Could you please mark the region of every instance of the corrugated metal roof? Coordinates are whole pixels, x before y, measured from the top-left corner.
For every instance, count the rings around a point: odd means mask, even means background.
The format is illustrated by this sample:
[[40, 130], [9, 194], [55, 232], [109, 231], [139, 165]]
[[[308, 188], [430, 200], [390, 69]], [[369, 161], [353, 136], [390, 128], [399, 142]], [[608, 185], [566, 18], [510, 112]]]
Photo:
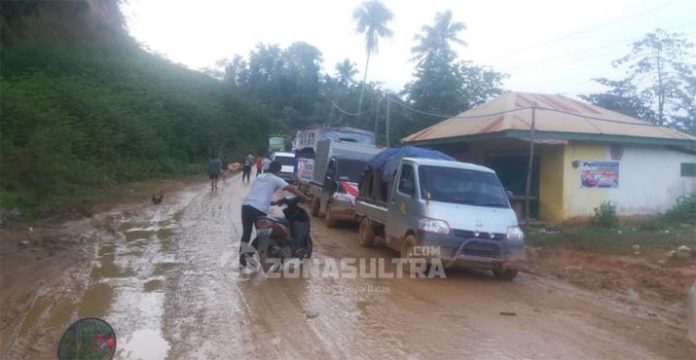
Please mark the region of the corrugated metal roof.
[[555, 132], [591, 135], [598, 135], [597, 140], [601, 140], [601, 135], [610, 135], [639, 137], [657, 139], [696, 141], [696, 137], [665, 127], [655, 126], [647, 122], [574, 99], [559, 95], [540, 94], [517, 92], [508, 92], [479, 106], [406, 137], [402, 142], [425, 142], [474, 135], [494, 133], [509, 130], [529, 130], [531, 126], [532, 108], [536, 102], [535, 129], [542, 132]]

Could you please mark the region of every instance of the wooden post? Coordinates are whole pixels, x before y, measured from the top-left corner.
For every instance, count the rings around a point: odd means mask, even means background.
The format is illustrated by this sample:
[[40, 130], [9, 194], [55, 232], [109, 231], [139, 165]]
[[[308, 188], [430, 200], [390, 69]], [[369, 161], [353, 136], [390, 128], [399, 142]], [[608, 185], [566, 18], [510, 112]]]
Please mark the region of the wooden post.
[[390, 145], [390, 133], [389, 135], [390, 127], [390, 106], [391, 102], [389, 98], [387, 98], [386, 117], [385, 123], [386, 145], [388, 148]]
[[533, 166], [535, 145], [535, 118], [537, 103], [532, 104], [532, 114], [530, 130], [530, 150], [528, 162], [527, 175], [526, 181], [525, 204], [525, 223], [529, 223], [530, 219], [530, 206], [531, 186]]
[[382, 98], [378, 98], [378, 99], [375, 111], [374, 127], [375, 143], [377, 143], [378, 127], [379, 113], [379, 109], [381, 104]]

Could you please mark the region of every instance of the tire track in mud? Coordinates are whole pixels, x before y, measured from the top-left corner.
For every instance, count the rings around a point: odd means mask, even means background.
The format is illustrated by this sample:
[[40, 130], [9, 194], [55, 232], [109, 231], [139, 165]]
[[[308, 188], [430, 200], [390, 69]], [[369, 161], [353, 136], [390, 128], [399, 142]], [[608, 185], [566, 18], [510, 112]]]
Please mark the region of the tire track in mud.
[[[171, 357], [184, 359], [223, 358], [402, 358], [465, 357], [475, 359], [557, 358], [576, 359], [617, 358], [650, 359], [666, 357], [689, 358], [693, 353], [674, 329], [578, 299], [572, 292], [540, 285], [533, 276], [523, 275], [513, 283], [496, 281], [490, 275], [475, 271], [451, 271], [446, 279], [331, 279], [315, 277], [292, 279], [246, 279], [235, 276], [236, 255], [224, 256], [234, 252], [240, 236], [240, 202], [250, 187], [236, 178], [228, 180], [218, 193], [210, 193], [204, 186], [182, 215], [183, 230], [178, 237], [182, 267], [168, 296], [165, 319], [165, 334], [172, 344]], [[351, 228], [327, 229], [316, 217], [312, 223], [316, 259], [338, 259], [342, 257], [383, 258], [390, 260], [395, 254], [383, 248], [364, 249], [358, 246], [355, 230]], [[501, 316], [500, 312], [513, 312], [514, 316]], [[659, 331], [665, 332], [665, 336], [654, 336]]]
[[[444, 357], [479, 359], [662, 359], [696, 359], [696, 348], [687, 343], [684, 331], [666, 320], [636, 316], [636, 308], [604, 300], [596, 294], [580, 291], [565, 284], [523, 273], [515, 282], [499, 282], [484, 272], [460, 270], [447, 271], [447, 279], [414, 279], [326, 278], [318, 276], [278, 279], [247, 278], [236, 273], [236, 250], [241, 232], [240, 203], [250, 187], [235, 176], [222, 183], [218, 192], [211, 192], [205, 182], [168, 197], [160, 206], [147, 205], [138, 211], [104, 213], [105, 222], [93, 224], [93, 235], [99, 237], [91, 265], [39, 293], [31, 310], [12, 332], [37, 336], [36, 328], [58, 332], [79, 316], [101, 316], [113, 324], [119, 338], [117, 359], [228, 359], [232, 358], [257, 359], [377, 359], [390, 358], [425, 359]], [[392, 259], [396, 254], [379, 246], [367, 249], [359, 246], [356, 232], [351, 226], [327, 229], [321, 220], [313, 217], [312, 234], [315, 241], [315, 258], [323, 262], [347, 257]], [[54, 354], [53, 343], [27, 354], [18, 349], [31, 349], [31, 339], [18, 338], [7, 358], [50, 358]]]

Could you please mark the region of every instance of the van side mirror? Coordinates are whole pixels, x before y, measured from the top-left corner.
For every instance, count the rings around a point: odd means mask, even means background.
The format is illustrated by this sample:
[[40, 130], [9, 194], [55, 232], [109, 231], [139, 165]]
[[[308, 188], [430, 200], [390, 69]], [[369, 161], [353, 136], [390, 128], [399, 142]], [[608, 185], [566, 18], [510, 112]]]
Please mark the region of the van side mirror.
[[508, 199], [512, 199], [512, 198], [514, 195], [512, 191], [508, 190], [506, 190], [506, 192]]

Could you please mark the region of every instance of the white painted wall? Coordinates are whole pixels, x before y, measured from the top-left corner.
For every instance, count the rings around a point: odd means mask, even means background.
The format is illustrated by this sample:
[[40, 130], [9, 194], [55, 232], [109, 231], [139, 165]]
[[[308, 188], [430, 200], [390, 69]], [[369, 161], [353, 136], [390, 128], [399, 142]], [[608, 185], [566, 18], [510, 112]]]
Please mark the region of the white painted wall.
[[[625, 146], [623, 156], [619, 162], [619, 189], [607, 189], [607, 199], [617, 205], [617, 210], [620, 215], [652, 214], [664, 212], [672, 207], [679, 196], [687, 195], [696, 191], [696, 177], [681, 177], [681, 162], [696, 162], [696, 155], [677, 151], [662, 147], [635, 147]], [[606, 160], [611, 160], [611, 156], [607, 152]]]

